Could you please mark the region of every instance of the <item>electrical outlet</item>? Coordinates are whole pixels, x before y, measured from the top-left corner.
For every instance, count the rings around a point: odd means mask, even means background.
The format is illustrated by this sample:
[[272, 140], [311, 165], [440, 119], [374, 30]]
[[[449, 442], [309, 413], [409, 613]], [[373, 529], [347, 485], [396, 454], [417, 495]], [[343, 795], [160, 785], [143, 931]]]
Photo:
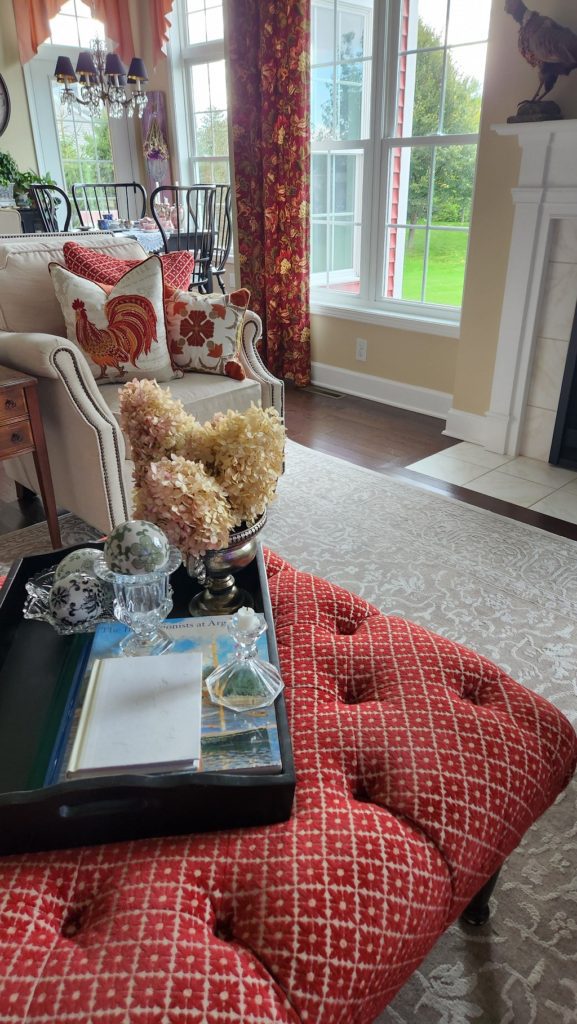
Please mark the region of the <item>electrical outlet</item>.
[[362, 338], [356, 338], [356, 361], [366, 361], [367, 357], [367, 341]]

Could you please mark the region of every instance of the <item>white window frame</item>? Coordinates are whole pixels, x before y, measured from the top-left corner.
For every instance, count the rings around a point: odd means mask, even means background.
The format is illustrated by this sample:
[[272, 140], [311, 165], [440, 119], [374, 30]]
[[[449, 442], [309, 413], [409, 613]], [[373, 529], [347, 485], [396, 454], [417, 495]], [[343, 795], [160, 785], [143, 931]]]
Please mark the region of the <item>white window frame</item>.
[[[172, 21], [168, 51], [172, 105], [174, 113], [173, 136], [176, 141], [175, 163], [178, 170], [178, 181], [187, 184], [196, 183], [195, 162], [200, 159], [207, 163], [222, 163], [223, 157], [199, 157], [196, 153], [194, 130], [195, 123], [192, 92], [190, 84], [191, 68], [195, 65], [225, 61], [224, 38], [196, 44], [189, 44], [186, 20], [185, 0], [175, 0], [172, 17]], [[228, 115], [229, 131], [229, 175], [232, 175], [230, 151], [230, 111]]]
[[364, 154], [363, 189], [361, 292], [359, 296], [331, 291], [329, 300], [326, 289], [315, 288], [315, 278], [311, 278], [311, 312], [369, 323], [385, 324], [402, 329], [459, 338], [461, 308], [381, 297], [384, 268], [391, 154], [396, 149], [407, 147], [478, 144], [479, 134], [416, 136], [399, 137], [393, 134], [396, 115], [396, 88], [401, 0], [374, 0], [373, 19], [370, 139], [339, 142], [332, 140], [313, 141], [313, 152], [362, 149]]

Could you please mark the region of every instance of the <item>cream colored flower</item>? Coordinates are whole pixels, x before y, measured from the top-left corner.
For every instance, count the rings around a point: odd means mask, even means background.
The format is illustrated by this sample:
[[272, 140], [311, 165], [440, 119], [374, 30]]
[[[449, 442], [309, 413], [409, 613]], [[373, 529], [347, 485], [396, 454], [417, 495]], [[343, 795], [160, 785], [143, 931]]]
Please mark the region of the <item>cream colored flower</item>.
[[237, 526], [254, 523], [274, 497], [278, 480], [283, 468], [285, 433], [283, 424], [276, 410], [252, 406], [244, 413], [232, 411], [216, 414], [211, 421], [202, 425], [185, 411], [181, 403], [155, 381], [131, 381], [121, 389], [121, 423], [130, 441], [134, 462], [135, 516], [155, 522], [186, 557], [228, 545], [230, 531]]
[[227, 547], [233, 520], [225, 494], [215, 480], [207, 474], [202, 465], [179, 456], [171, 456], [149, 466], [140, 486], [135, 493], [135, 516], [156, 523], [166, 534], [171, 542], [180, 549], [184, 557], [203, 554], [209, 549]]
[[262, 513], [275, 494], [277, 483], [283, 467], [285, 435], [284, 427], [277, 411], [271, 408], [265, 410], [253, 404], [244, 414], [229, 410], [223, 417], [213, 420], [211, 434], [212, 459], [210, 470], [226, 494], [237, 526], [254, 522]]

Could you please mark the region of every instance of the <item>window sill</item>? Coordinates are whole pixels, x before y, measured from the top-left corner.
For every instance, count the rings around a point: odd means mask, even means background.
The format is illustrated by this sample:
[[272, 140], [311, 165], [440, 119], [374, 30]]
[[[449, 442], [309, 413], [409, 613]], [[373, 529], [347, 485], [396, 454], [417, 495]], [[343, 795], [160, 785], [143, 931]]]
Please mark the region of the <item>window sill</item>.
[[460, 335], [460, 322], [453, 322], [442, 318], [422, 317], [407, 313], [395, 313], [389, 310], [377, 310], [372, 308], [327, 304], [312, 300], [310, 304], [311, 314], [333, 317], [381, 326], [385, 326], [400, 330], [458, 339]]

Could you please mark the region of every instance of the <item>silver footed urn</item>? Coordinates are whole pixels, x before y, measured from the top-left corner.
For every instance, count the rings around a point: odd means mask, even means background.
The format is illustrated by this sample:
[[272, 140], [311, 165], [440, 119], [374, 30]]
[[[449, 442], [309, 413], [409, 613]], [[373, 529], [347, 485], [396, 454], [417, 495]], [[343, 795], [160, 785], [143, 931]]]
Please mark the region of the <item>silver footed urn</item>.
[[189, 556], [187, 566], [188, 574], [196, 578], [204, 589], [192, 599], [189, 605], [190, 615], [232, 614], [244, 606], [253, 607], [253, 599], [247, 591], [236, 584], [234, 574], [249, 565], [256, 556], [258, 535], [266, 523], [266, 510], [254, 523], [231, 531], [229, 545], [225, 548], [209, 550], [202, 556]]

